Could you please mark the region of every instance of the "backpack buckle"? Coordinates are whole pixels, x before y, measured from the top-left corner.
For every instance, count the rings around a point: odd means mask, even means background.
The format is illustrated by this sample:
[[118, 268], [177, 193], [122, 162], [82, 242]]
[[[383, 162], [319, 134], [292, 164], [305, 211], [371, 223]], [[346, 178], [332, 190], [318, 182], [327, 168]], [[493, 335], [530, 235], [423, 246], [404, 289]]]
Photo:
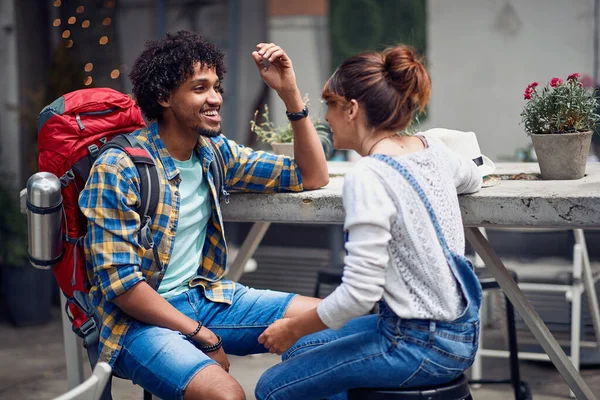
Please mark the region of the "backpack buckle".
[[99, 332], [96, 324], [94, 318], [90, 318], [83, 323], [79, 329], [79, 336], [83, 338], [86, 349], [90, 348], [92, 345], [96, 344], [99, 340]]
[[148, 250], [154, 247], [154, 243], [152, 234], [150, 226], [151, 224], [151, 220], [149, 216], [146, 216], [144, 220], [142, 221], [143, 225], [140, 230], [139, 235], [140, 241], [144, 249]]
[[95, 144], [90, 144], [92, 145], [88, 146], [88, 150], [92, 159], [96, 159], [99, 153], [99, 149], [97, 145]]

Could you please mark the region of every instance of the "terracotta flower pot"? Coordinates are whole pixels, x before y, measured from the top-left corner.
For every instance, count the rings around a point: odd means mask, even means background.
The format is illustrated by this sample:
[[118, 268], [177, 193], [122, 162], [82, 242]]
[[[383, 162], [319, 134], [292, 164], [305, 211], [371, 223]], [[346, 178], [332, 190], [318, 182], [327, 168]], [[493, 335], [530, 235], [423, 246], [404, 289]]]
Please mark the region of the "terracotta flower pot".
[[280, 143], [272, 142], [271, 145], [274, 153], [280, 155], [284, 155], [293, 158], [294, 156], [294, 147], [293, 143]]
[[531, 134], [532, 143], [535, 150], [540, 168], [542, 180], [572, 180], [582, 178], [585, 174], [586, 165], [590, 147], [591, 139], [593, 131], [556, 134]]

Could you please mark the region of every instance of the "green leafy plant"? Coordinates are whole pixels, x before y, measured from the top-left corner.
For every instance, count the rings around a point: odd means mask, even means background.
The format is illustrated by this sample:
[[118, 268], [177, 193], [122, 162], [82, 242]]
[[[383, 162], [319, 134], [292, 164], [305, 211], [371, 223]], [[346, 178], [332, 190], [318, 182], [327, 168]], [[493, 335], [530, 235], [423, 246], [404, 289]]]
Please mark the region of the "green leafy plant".
[[[270, 111], [268, 106], [266, 103], [261, 114], [259, 109], [255, 111], [253, 120], [250, 121], [251, 131], [256, 134], [261, 141], [269, 144], [272, 143], [293, 143], [293, 130], [291, 124], [289, 121], [283, 126], [276, 126], [274, 122], [270, 119]], [[304, 102], [308, 107], [309, 103], [309, 98], [307, 93], [303, 99]], [[313, 120], [314, 125], [320, 123], [320, 117], [317, 117], [316, 121]], [[262, 118], [261, 122], [258, 121], [259, 113]]]
[[531, 82], [524, 91], [524, 99], [527, 101], [521, 114], [522, 123], [527, 134], [555, 134], [581, 132], [593, 130], [600, 117], [597, 113], [598, 103], [592, 92], [585, 89], [579, 79], [581, 74], [573, 73], [567, 77], [566, 83], [561, 78], [554, 77], [542, 88], [538, 90], [539, 82]]
[[293, 142], [293, 130], [289, 121], [285, 126], [275, 126], [274, 122], [270, 120], [269, 111], [269, 107], [265, 103], [264, 110], [261, 114], [263, 121], [259, 123], [258, 121], [259, 110], [256, 110], [254, 114], [254, 119], [250, 121], [251, 131], [255, 133], [260, 140], [266, 143], [289, 143]]

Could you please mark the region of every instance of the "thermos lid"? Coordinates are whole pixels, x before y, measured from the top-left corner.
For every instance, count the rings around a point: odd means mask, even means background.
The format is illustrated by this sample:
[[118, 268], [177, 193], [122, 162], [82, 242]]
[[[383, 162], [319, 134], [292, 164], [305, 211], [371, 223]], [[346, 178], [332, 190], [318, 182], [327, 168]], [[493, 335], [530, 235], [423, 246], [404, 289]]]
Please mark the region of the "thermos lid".
[[30, 204], [34, 206], [48, 208], [56, 206], [62, 202], [61, 187], [60, 181], [54, 174], [47, 172], [38, 172], [30, 177], [27, 183], [27, 199]]

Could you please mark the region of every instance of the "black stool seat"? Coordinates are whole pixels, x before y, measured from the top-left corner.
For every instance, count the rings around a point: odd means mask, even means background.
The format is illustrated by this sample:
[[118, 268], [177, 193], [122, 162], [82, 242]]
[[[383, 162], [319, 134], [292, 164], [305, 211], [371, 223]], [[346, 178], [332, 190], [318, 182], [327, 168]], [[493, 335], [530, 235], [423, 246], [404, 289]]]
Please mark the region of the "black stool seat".
[[463, 373], [460, 377], [451, 382], [444, 384], [426, 387], [404, 388], [363, 388], [353, 389], [349, 391], [348, 400], [472, 400], [466, 376]]

